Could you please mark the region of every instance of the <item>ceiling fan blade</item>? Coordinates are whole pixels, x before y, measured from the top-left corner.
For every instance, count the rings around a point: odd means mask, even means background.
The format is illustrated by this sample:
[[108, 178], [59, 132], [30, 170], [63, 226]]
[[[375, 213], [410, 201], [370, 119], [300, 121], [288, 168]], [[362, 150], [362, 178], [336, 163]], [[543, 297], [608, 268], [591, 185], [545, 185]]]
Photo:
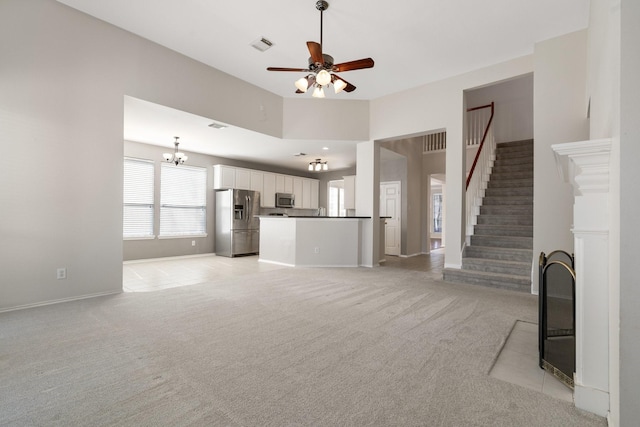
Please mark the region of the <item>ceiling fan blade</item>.
[[346, 92], [351, 92], [355, 90], [356, 88], [356, 86], [355, 86], [336, 74], [332, 74], [332, 83], [336, 84], [335, 83], [335, 80], [342, 80], [346, 85], [346, 86], [343, 90]]
[[279, 71], [298, 72], [310, 72], [310, 70], [308, 69], [295, 68], [275, 67], [268, 67], [267, 70], [270, 71]]
[[341, 72], [368, 68], [372, 68], [374, 65], [374, 60], [371, 58], [366, 58], [364, 59], [356, 60], [333, 65], [332, 70], [336, 72]]
[[316, 42], [310, 41], [308, 41], [307, 44], [312, 60], [315, 63], [324, 64], [324, 58], [322, 52], [322, 48], [320, 44]]

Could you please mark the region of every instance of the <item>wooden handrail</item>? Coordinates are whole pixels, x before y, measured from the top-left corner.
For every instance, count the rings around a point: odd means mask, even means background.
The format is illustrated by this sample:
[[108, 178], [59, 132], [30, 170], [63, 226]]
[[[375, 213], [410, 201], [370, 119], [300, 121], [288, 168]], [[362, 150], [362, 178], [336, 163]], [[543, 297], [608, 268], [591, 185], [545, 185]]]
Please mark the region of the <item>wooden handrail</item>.
[[473, 175], [476, 165], [484, 144], [487, 135], [493, 119], [494, 113], [494, 102], [490, 102], [492, 103], [486, 105], [467, 109], [467, 113], [468, 112], [491, 107], [491, 113], [490, 118], [485, 129], [481, 142], [476, 154], [475, 158], [466, 181], [466, 185], [465, 190], [468, 189], [470, 181]]

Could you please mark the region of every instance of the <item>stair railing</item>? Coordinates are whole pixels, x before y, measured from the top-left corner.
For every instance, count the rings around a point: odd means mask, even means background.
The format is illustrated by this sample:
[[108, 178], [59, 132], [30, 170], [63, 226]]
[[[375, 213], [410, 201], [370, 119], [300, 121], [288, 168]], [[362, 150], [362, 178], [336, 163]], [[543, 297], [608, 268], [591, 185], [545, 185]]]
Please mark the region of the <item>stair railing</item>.
[[470, 239], [474, 232], [474, 227], [477, 223], [477, 219], [495, 159], [496, 142], [494, 137], [492, 123], [494, 115], [494, 101], [489, 104], [467, 109], [467, 146], [479, 146], [473, 163], [466, 180], [466, 244], [470, 245]]

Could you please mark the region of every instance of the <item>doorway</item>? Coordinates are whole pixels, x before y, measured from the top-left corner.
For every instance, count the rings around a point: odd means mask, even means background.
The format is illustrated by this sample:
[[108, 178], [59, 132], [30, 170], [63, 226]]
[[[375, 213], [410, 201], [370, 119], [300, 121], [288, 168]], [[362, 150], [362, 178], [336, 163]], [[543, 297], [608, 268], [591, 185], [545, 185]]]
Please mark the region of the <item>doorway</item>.
[[399, 256], [401, 249], [401, 181], [393, 181], [391, 182], [382, 182], [380, 185], [380, 217], [386, 217], [385, 226], [385, 255], [392, 255]]

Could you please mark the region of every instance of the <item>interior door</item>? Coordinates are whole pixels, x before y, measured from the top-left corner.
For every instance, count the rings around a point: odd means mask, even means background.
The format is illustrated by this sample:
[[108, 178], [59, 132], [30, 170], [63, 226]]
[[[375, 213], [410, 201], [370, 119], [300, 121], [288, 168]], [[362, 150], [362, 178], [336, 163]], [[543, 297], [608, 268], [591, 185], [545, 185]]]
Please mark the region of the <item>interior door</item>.
[[400, 255], [401, 237], [401, 182], [383, 182], [380, 186], [380, 217], [387, 217], [385, 222], [385, 255]]

